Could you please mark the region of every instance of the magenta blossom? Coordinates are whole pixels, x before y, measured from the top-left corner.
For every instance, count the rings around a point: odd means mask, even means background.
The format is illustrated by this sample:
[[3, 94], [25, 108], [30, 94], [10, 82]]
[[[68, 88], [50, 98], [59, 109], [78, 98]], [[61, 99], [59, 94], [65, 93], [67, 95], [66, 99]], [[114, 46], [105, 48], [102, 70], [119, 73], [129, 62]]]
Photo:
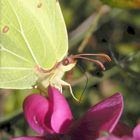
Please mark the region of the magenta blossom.
[[25, 116], [31, 128], [38, 133], [38, 136], [34, 137], [19, 137], [11, 139], [13, 140], [94, 140], [99, 136], [102, 131], [107, 131], [111, 133], [117, 124], [122, 113], [123, 107], [123, 99], [121, 95], [122, 94], [116, 93], [116, 94], [92, 107], [79, 119], [75, 121], [73, 119], [72, 113], [66, 100], [62, 94], [56, 88], [49, 86], [48, 91], [48, 98], [45, 97], [37, 94], [33, 94], [29, 96], [25, 99], [23, 107]]
[[[140, 140], [140, 124], [138, 124], [134, 129], [132, 133], [132, 137], [130, 132], [130, 136], [129, 134], [127, 135], [123, 135], [125, 136], [118, 137], [114, 135], [106, 136], [107, 137], [102, 137], [96, 140]], [[124, 131], [124, 133], [125, 133], [125, 132]]]

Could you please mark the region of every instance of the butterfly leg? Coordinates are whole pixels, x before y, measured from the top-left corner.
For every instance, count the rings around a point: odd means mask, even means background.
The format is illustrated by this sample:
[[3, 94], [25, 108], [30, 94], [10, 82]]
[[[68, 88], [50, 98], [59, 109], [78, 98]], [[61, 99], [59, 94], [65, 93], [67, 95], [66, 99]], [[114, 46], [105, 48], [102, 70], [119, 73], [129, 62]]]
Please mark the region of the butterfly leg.
[[62, 94], [62, 85], [60, 85], [60, 91]]
[[68, 86], [71, 94], [74, 99], [79, 102], [79, 100], [75, 97], [70, 84], [62, 80], [59, 81], [62, 86]]
[[57, 82], [57, 80], [54, 80], [55, 76], [56, 76], [55, 73], [52, 73], [49, 79], [49, 85], [56, 87], [62, 94], [62, 87], [61, 83]]

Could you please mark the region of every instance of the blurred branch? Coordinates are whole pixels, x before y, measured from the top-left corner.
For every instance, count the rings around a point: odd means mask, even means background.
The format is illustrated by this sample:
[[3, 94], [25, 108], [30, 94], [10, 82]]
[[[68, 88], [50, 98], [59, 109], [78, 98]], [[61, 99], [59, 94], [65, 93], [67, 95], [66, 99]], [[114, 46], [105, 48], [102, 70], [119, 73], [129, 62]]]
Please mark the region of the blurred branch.
[[[111, 19], [114, 18], [123, 12], [123, 10], [117, 9], [112, 9], [112, 11], [104, 18], [105, 15], [108, 11], [109, 13], [109, 8], [103, 6], [99, 11], [95, 13], [95, 12], [86, 19], [85, 20], [84, 22], [79, 25], [76, 29], [69, 33], [69, 40], [70, 48], [71, 48], [76, 45], [86, 37], [84, 36], [89, 36], [89, 35], [99, 29], [99, 27], [103, 24], [107, 22]], [[99, 24], [98, 24], [101, 19], [102, 17], [102, 22]], [[90, 31], [91, 33], [87, 33]]]
[[79, 25], [76, 29], [69, 33], [69, 38], [70, 46], [72, 47], [77, 44], [83, 39], [85, 34], [93, 22], [96, 16], [96, 13], [93, 13], [92, 15], [87, 18], [84, 22]]
[[84, 39], [80, 45], [78, 49], [78, 51], [79, 53], [83, 51], [89, 40], [92, 35], [93, 32], [95, 32], [98, 26], [98, 23], [101, 17], [110, 11], [110, 8], [107, 6], [102, 6], [99, 11], [96, 15], [94, 19], [93, 20], [92, 22], [91, 20], [91, 24], [88, 30], [87, 31], [86, 35], [85, 33], [85, 38]]

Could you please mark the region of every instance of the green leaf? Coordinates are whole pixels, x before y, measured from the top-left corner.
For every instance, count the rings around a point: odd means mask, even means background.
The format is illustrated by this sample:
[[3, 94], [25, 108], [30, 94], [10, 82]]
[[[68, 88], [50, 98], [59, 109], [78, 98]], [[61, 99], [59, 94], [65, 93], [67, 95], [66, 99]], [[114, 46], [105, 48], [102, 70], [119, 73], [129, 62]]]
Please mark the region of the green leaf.
[[101, 0], [102, 2], [111, 6], [121, 8], [140, 8], [140, 0]]
[[51, 68], [58, 62], [62, 60], [67, 53], [68, 47], [68, 41], [66, 29], [64, 21], [59, 4], [57, 0], [1, 0], [0, 29], [0, 61], [1, 59], [0, 66], [0, 88], [4, 88], [25, 89], [30, 88], [34, 85], [38, 78], [35, 72], [35, 69], [37, 65], [47, 70]]

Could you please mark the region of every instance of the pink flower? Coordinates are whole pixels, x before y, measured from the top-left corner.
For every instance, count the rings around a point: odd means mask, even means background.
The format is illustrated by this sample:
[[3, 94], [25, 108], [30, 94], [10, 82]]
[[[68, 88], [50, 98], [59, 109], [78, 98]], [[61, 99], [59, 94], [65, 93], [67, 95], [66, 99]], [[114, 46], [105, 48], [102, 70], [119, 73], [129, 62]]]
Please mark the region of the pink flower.
[[48, 91], [48, 98], [45, 97], [37, 94], [33, 94], [29, 96], [25, 99], [23, 107], [25, 116], [31, 128], [38, 133], [39, 136], [35, 137], [19, 137], [11, 139], [13, 140], [94, 140], [99, 136], [102, 131], [107, 131], [111, 133], [115, 127], [119, 120], [123, 110], [123, 99], [121, 95], [122, 94], [116, 93], [116, 94], [92, 107], [79, 119], [75, 121], [74, 122], [73, 117], [69, 106], [65, 98], [64, 97], [56, 88], [49, 86]]
[[122, 122], [119, 122], [114, 129], [112, 133], [114, 135], [119, 137], [126, 136], [132, 136], [132, 129], [127, 125]]
[[[138, 124], [134, 129], [131, 135], [131, 131], [130, 134], [126, 135], [125, 135], [127, 132], [129, 132], [125, 129], [126, 130], [123, 130], [124, 126], [121, 127], [123, 128], [119, 128], [123, 131], [124, 135], [119, 136], [121, 137], [119, 137], [114, 135], [115, 134], [108, 136], [102, 137], [96, 140], [140, 140], [140, 124]], [[116, 132], [117, 130], [120, 131], [118, 127], [117, 129]], [[126, 133], [125, 131], [126, 131], [127, 131]]]

